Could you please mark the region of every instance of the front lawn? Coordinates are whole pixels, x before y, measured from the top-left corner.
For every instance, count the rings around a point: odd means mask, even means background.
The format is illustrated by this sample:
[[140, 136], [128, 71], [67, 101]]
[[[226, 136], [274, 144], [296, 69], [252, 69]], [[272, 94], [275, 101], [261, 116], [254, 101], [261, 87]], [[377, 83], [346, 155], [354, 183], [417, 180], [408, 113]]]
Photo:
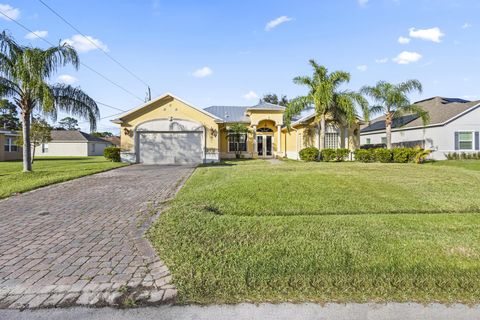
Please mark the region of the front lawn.
[[480, 172], [451, 166], [402, 164], [319, 163], [284, 162], [276, 165], [259, 161], [228, 162], [223, 165], [199, 168], [149, 232], [149, 238], [174, 275], [174, 283], [178, 286], [180, 303], [210, 303], [308, 301], [322, 302], [337, 301], [399, 301], [480, 303], [480, 297]]
[[116, 163], [105, 160], [105, 157], [44, 157], [36, 158], [33, 165], [33, 172], [27, 173], [22, 172], [22, 161], [14, 161], [0, 162], [0, 199], [5, 198], [15, 193], [19, 193], [24, 192], [48, 185], [69, 180], [119, 167], [125, 165], [122, 163]]

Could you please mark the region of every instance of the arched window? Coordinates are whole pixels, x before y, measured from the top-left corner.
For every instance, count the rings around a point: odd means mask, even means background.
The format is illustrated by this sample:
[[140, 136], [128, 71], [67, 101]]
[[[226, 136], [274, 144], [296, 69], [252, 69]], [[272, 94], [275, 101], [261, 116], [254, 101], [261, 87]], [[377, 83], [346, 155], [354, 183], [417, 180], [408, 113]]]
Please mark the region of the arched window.
[[269, 128], [263, 127], [265, 128], [259, 128], [258, 127], [257, 132], [272, 132], [274, 131], [270, 128]]

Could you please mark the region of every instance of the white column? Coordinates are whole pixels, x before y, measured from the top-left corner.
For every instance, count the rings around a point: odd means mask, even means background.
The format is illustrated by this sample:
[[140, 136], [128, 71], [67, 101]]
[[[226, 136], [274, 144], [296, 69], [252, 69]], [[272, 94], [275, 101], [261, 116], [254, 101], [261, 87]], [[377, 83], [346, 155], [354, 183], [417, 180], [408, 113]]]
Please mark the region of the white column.
[[256, 136], [257, 126], [255, 125], [252, 126], [253, 130], [253, 145], [252, 156], [254, 156], [257, 152], [257, 134]]
[[280, 155], [281, 153], [281, 125], [278, 125], [277, 128], [278, 139], [277, 146], [277, 154]]

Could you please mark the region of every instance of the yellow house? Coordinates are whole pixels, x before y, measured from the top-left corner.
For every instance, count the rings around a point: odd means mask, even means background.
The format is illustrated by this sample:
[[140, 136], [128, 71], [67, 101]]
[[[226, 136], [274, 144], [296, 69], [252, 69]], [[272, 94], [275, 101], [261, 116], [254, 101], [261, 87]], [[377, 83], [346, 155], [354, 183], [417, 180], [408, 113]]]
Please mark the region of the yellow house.
[[20, 160], [23, 158], [22, 154], [23, 150], [22, 147], [17, 145], [16, 142], [20, 135], [17, 131], [0, 130], [0, 161]]
[[[198, 108], [171, 94], [167, 93], [121, 115], [111, 122], [121, 125], [121, 153], [122, 161], [133, 163], [156, 164], [193, 164], [213, 162], [235, 157], [236, 150], [240, 151], [242, 158], [262, 158], [285, 157], [298, 160], [298, 151], [309, 146], [318, 146], [319, 138], [318, 122], [313, 113], [294, 120], [289, 131], [284, 124], [285, 107], [263, 102], [253, 106], [213, 106], [203, 109]], [[324, 141], [327, 148], [348, 148], [354, 151], [359, 145], [359, 122], [352, 128], [345, 128], [327, 120], [327, 133]], [[249, 127], [249, 132], [238, 142], [228, 138], [227, 132], [229, 125], [234, 123], [242, 123]]]

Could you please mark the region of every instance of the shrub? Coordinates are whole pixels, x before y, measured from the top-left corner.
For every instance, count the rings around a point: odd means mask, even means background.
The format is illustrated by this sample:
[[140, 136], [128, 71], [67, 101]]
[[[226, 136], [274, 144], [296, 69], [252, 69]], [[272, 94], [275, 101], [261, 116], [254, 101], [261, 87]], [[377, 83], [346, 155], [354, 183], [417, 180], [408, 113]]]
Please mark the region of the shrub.
[[104, 150], [104, 156], [107, 160], [111, 160], [113, 162], [119, 162], [121, 161], [120, 156], [120, 148], [116, 147], [106, 147]]
[[394, 148], [393, 150], [392, 148], [393, 158], [393, 162], [398, 163], [407, 163], [413, 161], [415, 154], [414, 150], [411, 148]]
[[336, 156], [336, 150], [334, 149], [323, 149], [321, 152], [321, 160], [326, 162], [335, 160]]
[[392, 162], [392, 157], [393, 159], [392, 152], [393, 151], [386, 149], [379, 148], [375, 149], [371, 149], [373, 154], [374, 161], [383, 163], [387, 163]]
[[431, 152], [430, 150], [426, 150], [419, 147], [415, 148], [414, 147], [415, 152], [414, 161], [416, 164], [420, 164], [423, 163]]
[[366, 163], [370, 162], [373, 162], [373, 156], [372, 149], [356, 149], [354, 153], [356, 162], [357, 161]]
[[335, 160], [338, 161], [342, 161], [346, 160], [351, 150], [343, 148], [338, 148], [340, 149], [336, 149], [335, 156]]
[[309, 147], [301, 150], [300, 149], [299, 155], [301, 160], [308, 161], [314, 161], [318, 160], [319, 155], [319, 151], [317, 148], [313, 147]]

